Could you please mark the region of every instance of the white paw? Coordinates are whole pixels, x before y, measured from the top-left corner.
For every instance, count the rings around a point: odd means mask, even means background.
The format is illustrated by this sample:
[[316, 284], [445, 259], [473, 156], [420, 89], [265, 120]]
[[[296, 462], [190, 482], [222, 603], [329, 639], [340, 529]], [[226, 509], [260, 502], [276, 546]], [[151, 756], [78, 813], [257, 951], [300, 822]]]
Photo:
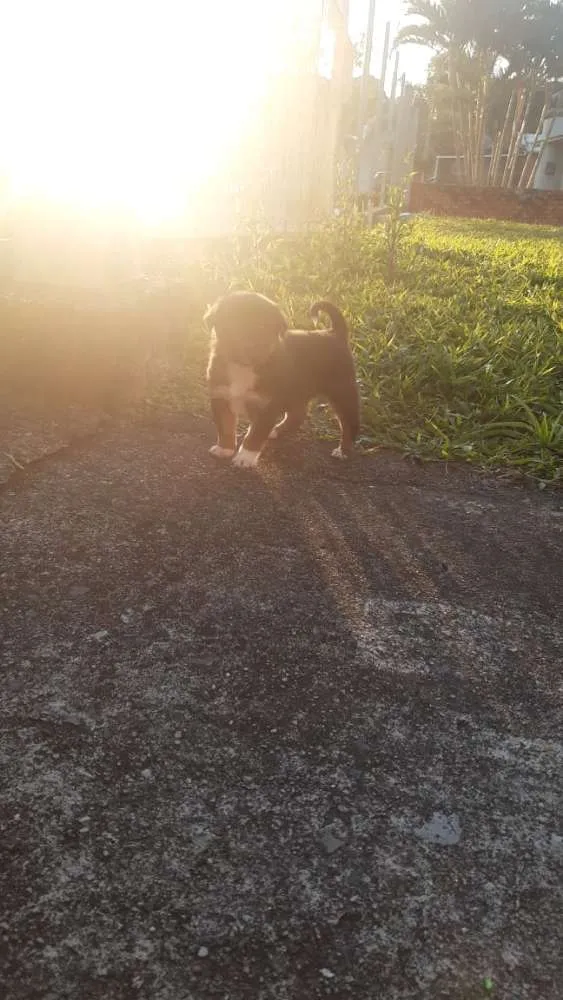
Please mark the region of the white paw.
[[217, 444], [210, 448], [209, 454], [217, 458], [221, 459], [225, 459], [232, 458], [235, 454], [235, 449], [224, 448]]
[[271, 431], [269, 435], [269, 439], [274, 440], [278, 438], [278, 428], [274, 427]]
[[342, 448], [339, 446], [332, 451], [332, 457], [341, 460], [347, 460], [348, 456], [343, 452]]
[[234, 465], [240, 468], [253, 468], [257, 465], [260, 453], [248, 450], [243, 447], [241, 447], [233, 459], [233, 465]]

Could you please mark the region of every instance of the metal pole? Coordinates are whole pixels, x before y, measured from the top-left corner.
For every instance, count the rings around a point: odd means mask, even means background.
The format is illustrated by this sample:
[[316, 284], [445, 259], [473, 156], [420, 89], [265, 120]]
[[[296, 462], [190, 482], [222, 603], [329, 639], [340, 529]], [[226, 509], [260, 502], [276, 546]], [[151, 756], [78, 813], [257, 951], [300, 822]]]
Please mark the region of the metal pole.
[[389, 182], [388, 172], [389, 168], [390, 148], [392, 140], [391, 130], [392, 126], [391, 117], [392, 110], [390, 101], [386, 123], [386, 130], [384, 131], [382, 127], [383, 117], [382, 113], [385, 100], [385, 82], [389, 57], [390, 39], [390, 32], [391, 26], [390, 21], [386, 22], [379, 85], [379, 94], [377, 110], [380, 139], [387, 143], [387, 151], [385, 157], [385, 168], [382, 173], [383, 177], [383, 181], [380, 192], [380, 204], [385, 205], [386, 193]]
[[399, 58], [399, 51], [397, 50], [395, 54], [395, 58], [391, 89], [390, 99], [393, 106], [396, 99], [397, 93], [398, 76]]
[[361, 142], [366, 118], [368, 99], [368, 95], [369, 79], [372, 55], [375, 11], [375, 0], [369, 0], [369, 5], [363, 68], [361, 84], [358, 123], [358, 136]]
[[391, 25], [388, 21], [385, 28], [384, 45], [382, 59], [380, 78], [380, 90], [381, 100], [383, 100], [385, 95], [385, 80], [387, 72], [387, 66], [389, 57], [390, 37], [390, 33]]
[[388, 149], [386, 169], [386, 179], [388, 184], [393, 185], [396, 181], [394, 174], [396, 145], [398, 140], [397, 132], [399, 128], [399, 120], [400, 116], [397, 106], [397, 91], [399, 60], [399, 51], [396, 50], [389, 102], [388, 117]]

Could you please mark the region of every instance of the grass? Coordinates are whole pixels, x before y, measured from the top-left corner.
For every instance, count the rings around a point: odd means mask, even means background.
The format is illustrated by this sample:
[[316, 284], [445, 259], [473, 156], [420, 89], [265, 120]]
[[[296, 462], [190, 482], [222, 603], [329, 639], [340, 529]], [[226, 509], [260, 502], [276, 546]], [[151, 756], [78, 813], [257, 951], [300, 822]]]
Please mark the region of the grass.
[[[367, 231], [354, 213], [347, 213], [307, 233], [282, 235], [249, 224], [233, 239], [218, 241], [190, 258], [180, 249], [162, 256], [151, 268], [165, 278], [149, 309], [140, 306], [146, 328], [153, 326], [153, 335], [166, 339], [174, 360], [154, 402], [198, 411], [207, 406], [204, 385], [207, 339], [200, 320], [206, 304], [229, 288], [253, 288], [277, 299], [294, 325], [309, 325], [308, 310], [314, 298], [329, 297], [343, 310], [350, 323], [363, 404], [363, 444], [367, 447], [386, 446], [423, 459], [463, 460], [484, 467], [502, 467], [523, 472], [541, 485], [561, 483], [563, 460], [563, 238], [560, 230], [492, 221], [419, 218], [403, 224], [399, 220], [397, 216]], [[17, 337], [10, 337], [10, 316], [3, 316], [0, 350], [8, 345], [11, 372], [18, 368], [18, 352], [27, 346], [25, 365], [33, 364], [39, 327], [42, 347], [41, 372], [46, 370], [45, 352], [62, 325], [57, 314], [47, 328], [35, 303], [32, 335], [25, 332], [31, 321], [18, 314]], [[326, 430], [324, 411], [317, 407], [313, 415], [320, 433]], [[50, 370], [56, 372], [64, 345], [53, 348]], [[67, 317], [65, 343], [75, 320]], [[91, 339], [90, 334], [80, 331], [81, 343]], [[92, 329], [91, 309], [87, 326]]]
[[[220, 245], [202, 261], [202, 283], [211, 295], [231, 287], [253, 288], [278, 299], [295, 325], [307, 325], [309, 304], [317, 297], [328, 297], [342, 308], [350, 323], [363, 401], [363, 443], [367, 446], [389, 446], [421, 459], [462, 459], [480, 466], [500, 466], [523, 471], [543, 485], [561, 481], [563, 460], [563, 237], [558, 230], [490, 221], [418, 219], [403, 224], [400, 235], [388, 223], [367, 231], [354, 215], [348, 215], [305, 235], [283, 237], [250, 227], [241, 238]], [[199, 324], [187, 352], [188, 368], [201, 370]], [[187, 396], [195, 390], [188, 378]]]

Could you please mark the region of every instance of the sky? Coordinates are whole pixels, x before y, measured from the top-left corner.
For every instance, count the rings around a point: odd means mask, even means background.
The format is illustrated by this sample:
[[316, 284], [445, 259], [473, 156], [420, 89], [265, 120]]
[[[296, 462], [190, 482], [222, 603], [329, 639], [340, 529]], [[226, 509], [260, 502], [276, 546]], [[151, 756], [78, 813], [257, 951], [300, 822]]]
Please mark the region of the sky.
[[[139, 205], [148, 219], [177, 212], [178, 192], [188, 187], [194, 191], [228, 163], [229, 147], [246, 128], [250, 128], [271, 67], [295, 49], [295, 28], [288, 28], [291, 11], [304, 23], [318, 11], [319, 0], [55, 0], [0, 0], [0, 93], [10, 95], [0, 108], [0, 174], [7, 171], [17, 190], [88, 206]], [[393, 33], [402, 18], [402, 0], [377, 0], [372, 74], [379, 77], [385, 22], [390, 19]], [[430, 54], [412, 45], [401, 52], [400, 72], [411, 82], [422, 82]], [[365, 32], [369, 0], [350, 0], [350, 34], [358, 42]], [[393, 71], [389, 64], [388, 89]]]
[[[371, 70], [372, 75], [379, 77], [383, 52], [385, 25], [388, 20], [391, 24], [391, 38], [393, 38], [398, 27], [408, 21], [404, 13], [405, 4], [400, 0], [375, 0], [375, 20], [374, 39]], [[401, 46], [399, 60], [399, 75], [405, 72], [407, 82], [418, 84], [425, 82], [428, 65], [433, 53], [428, 49], [418, 46]], [[349, 24], [350, 36], [354, 42], [359, 41], [366, 32], [369, 4], [369, 0], [350, 0], [350, 15]], [[387, 90], [392, 73], [392, 60], [388, 68], [389, 77]]]

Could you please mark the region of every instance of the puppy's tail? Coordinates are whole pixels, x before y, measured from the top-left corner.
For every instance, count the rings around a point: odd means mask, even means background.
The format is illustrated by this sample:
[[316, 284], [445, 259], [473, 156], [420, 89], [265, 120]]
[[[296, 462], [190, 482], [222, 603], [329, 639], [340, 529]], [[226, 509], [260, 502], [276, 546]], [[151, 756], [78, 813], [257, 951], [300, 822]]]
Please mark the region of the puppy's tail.
[[311, 308], [310, 312], [312, 317], [315, 318], [322, 312], [329, 316], [332, 324], [332, 333], [337, 339], [343, 343], [348, 343], [348, 328], [345, 320], [339, 309], [324, 299], [315, 303]]

